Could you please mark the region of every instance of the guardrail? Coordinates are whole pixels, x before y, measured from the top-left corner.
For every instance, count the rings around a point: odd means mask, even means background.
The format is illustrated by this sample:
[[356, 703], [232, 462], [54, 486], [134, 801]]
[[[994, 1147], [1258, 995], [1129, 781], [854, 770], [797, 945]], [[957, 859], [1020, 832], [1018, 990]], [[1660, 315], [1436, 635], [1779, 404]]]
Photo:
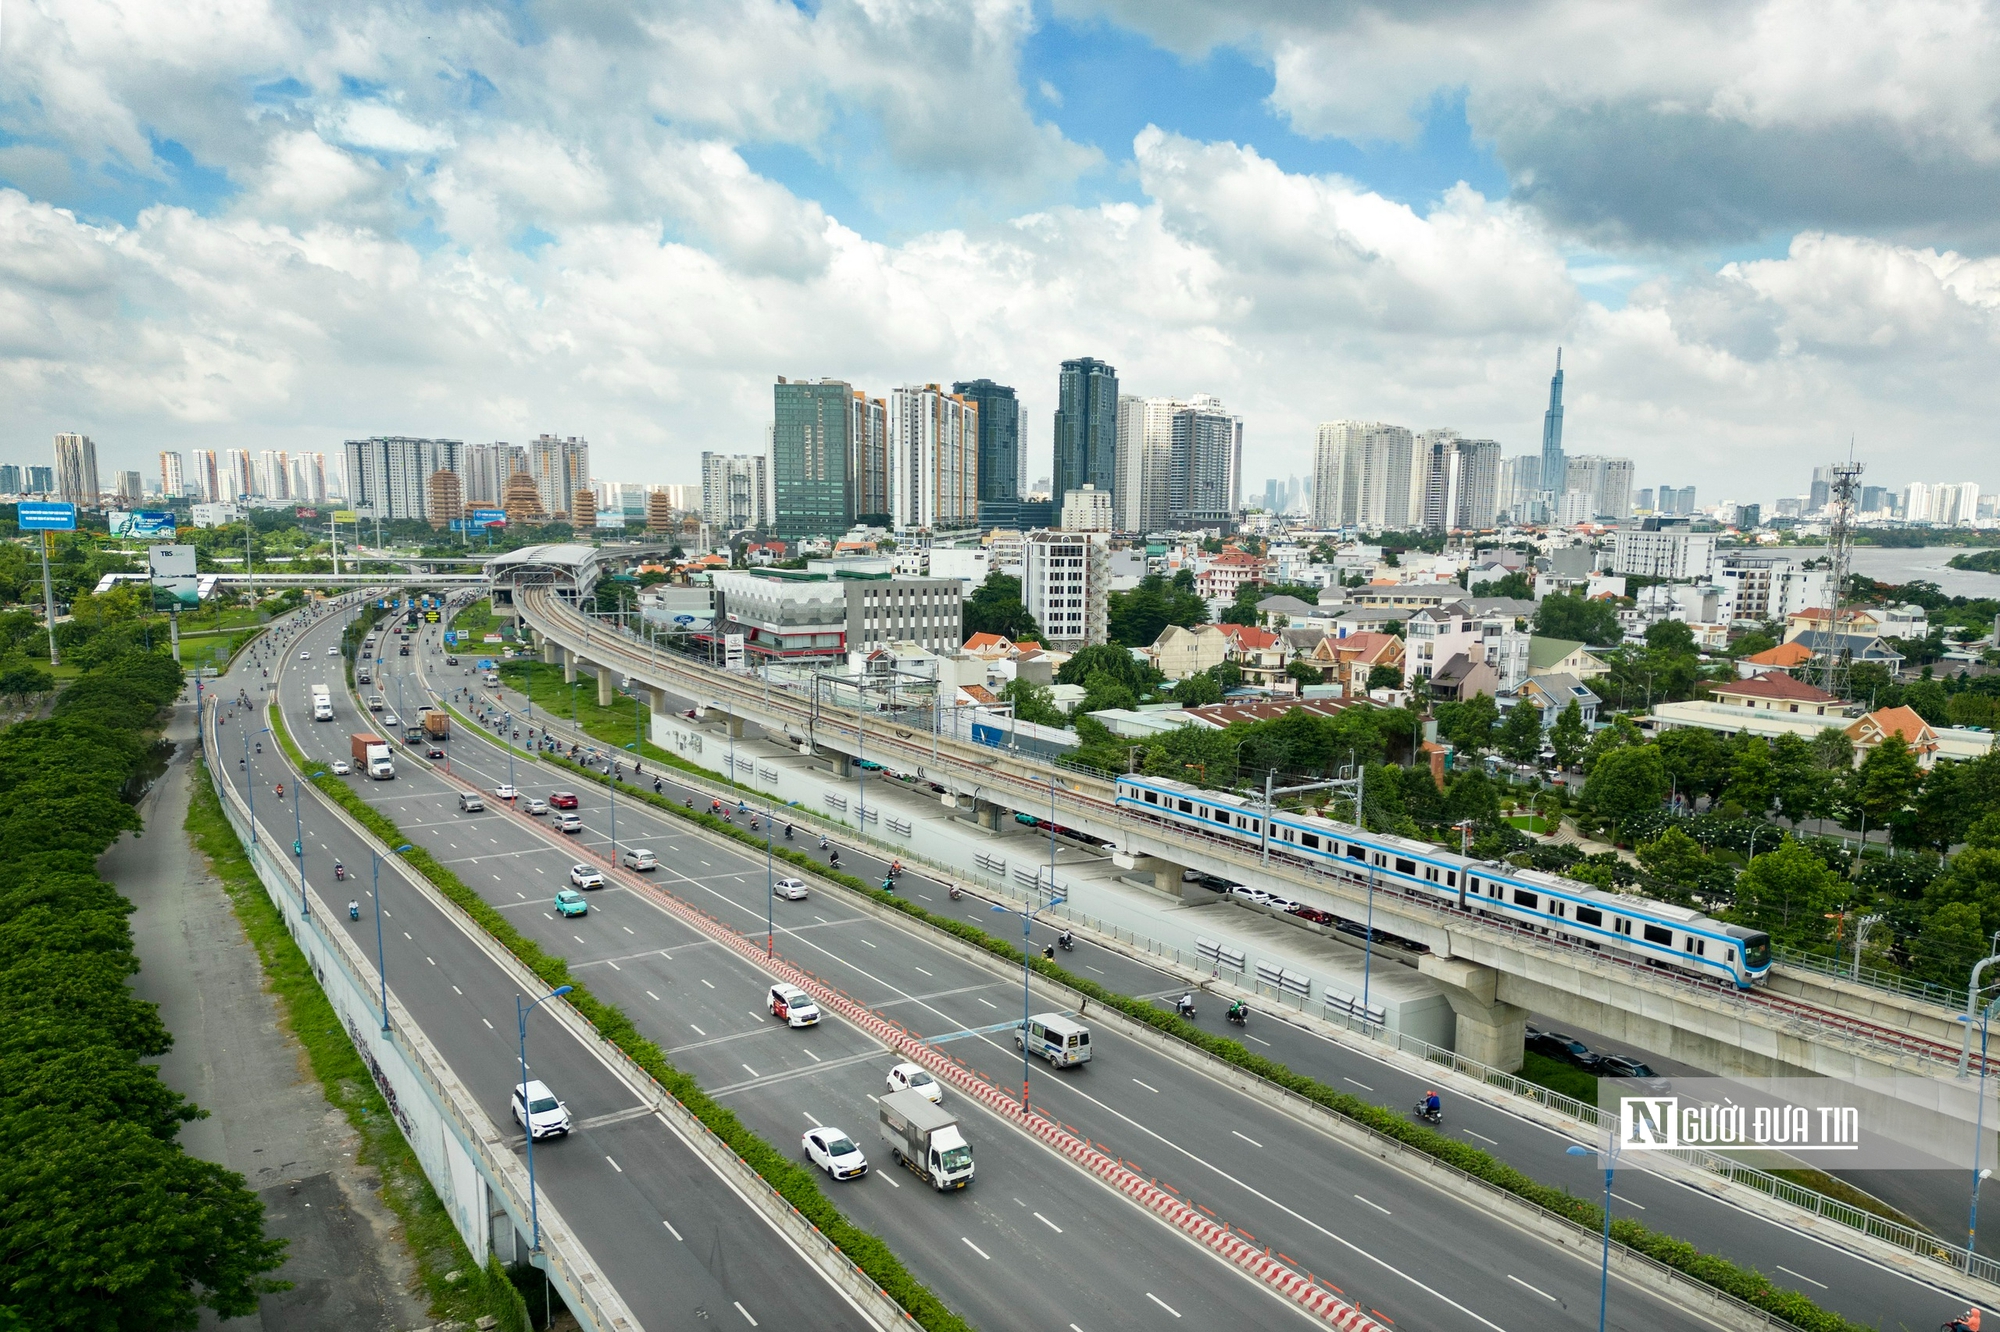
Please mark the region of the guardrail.
[[1966, 1003], [1966, 989], [1916, 979], [1870, 967], [1855, 968], [1836, 959], [1802, 952], [1784, 945], [1773, 945], [1773, 960], [1788, 967], [1844, 980], [1854, 984], [1937, 1005], [1954, 1014], [1962, 1014]]
[[[278, 849], [291, 842], [252, 822], [249, 807], [236, 785], [225, 779], [215, 782], [225, 815], [257, 874], [373, 1076], [462, 1239], [480, 1261], [494, 1249], [491, 1225], [495, 1200], [508, 1215], [517, 1235], [529, 1232], [528, 1175], [503, 1136], [394, 994], [389, 995], [389, 1032], [383, 1032], [376, 971], [371, 961], [343, 931], [320, 929], [319, 919], [333, 919], [332, 909]], [[584, 1250], [554, 1204], [536, 1190], [544, 1247], [539, 1263], [576, 1316], [595, 1332], [638, 1332], [640, 1324]], [[217, 752], [216, 735], [202, 718], [206, 754]], [[468, 1172], [480, 1182], [482, 1197], [464, 1197]]]

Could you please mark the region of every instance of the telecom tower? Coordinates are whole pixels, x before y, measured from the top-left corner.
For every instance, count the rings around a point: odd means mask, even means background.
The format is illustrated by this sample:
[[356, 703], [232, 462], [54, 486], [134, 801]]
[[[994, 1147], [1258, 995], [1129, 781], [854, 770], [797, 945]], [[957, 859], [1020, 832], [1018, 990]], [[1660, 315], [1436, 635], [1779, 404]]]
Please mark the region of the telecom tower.
[[1844, 697], [1847, 681], [1848, 653], [1837, 646], [1842, 629], [1840, 610], [1846, 595], [1851, 561], [1856, 492], [1863, 465], [1851, 460], [1831, 467], [1829, 506], [1834, 517], [1828, 543], [1832, 586], [1831, 607], [1827, 621], [1816, 627], [1822, 636], [1818, 652], [1808, 661], [1806, 679], [1835, 697]]

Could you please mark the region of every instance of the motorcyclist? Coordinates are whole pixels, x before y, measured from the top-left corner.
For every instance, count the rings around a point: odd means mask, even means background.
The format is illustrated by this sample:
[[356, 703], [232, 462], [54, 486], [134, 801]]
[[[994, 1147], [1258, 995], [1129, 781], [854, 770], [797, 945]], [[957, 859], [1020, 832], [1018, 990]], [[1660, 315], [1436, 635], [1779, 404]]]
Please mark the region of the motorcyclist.
[[1191, 992], [1187, 992], [1176, 1002], [1176, 1010], [1179, 1015], [1185, 1017], [1193, 1016], [1195, 1008]]
[[828, 840], [826, 835], [822, 834], [819, 839], [818, 848], [823, 851], [828, 849]]
[[1067, 951], [1072, 948], [1074, 943], [1072, 931], [1065, 929], [1058, 935], [1058, 945]]
[[276, 795], [280, 798], [282, 798], [284, 794], [284, 786], [282, 783], [278, 783], [275, 788]]
[[787, 822], [784, 829], [784, 833], [787, 840], [792, 840], [794, 833], [794, 826], [791, 822]]
[[1441, 1096], [1433, 1089], [1427, 1089], [1422, 1102], [1425, 1115], [1429, 1117], [1438, 1117], [1441, 1113]]
[[350, 919], [359, 919], [359, 905], [357, 899], [350, 899], [348, 906]]
[[1241, 999], [1237, 999], [1232, 1002], [1227, 1015], [1231, 1021], [1242, 1022], [1247, 1019], [1248, 1012], [1247, 1007]]
[[1948, 1326], [1956, 1332], [1979, 1332], [1981, 1316], [1981, 1310], [1976, 1306], [1969, 1306], [1967, 1310], [1956, 1319]]

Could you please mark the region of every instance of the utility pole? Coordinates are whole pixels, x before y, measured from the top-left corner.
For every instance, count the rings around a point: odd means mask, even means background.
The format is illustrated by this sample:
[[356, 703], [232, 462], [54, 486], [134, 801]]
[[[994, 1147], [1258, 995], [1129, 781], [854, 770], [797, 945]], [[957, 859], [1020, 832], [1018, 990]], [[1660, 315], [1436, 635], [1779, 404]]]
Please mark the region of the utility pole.
[[51, 665], [60, 665], [56, 634], [55, 613], [50, 566], [50, 550], [52, 543], [52, 534], [45, 530], [42, 534], [42, 575], [45, 603], [45, 620], [48, 633]]

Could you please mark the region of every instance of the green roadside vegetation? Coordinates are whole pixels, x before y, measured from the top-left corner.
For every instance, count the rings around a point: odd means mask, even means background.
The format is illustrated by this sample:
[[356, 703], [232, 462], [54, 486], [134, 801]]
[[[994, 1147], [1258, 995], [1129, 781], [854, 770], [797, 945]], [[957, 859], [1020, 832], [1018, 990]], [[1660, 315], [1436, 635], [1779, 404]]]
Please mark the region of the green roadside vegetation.
[[[575, 686], [564, 683], [562, 667], [533, 660], [518, 659], [501, 662], [497, 669], [504, 686], [531, 697], [537, 714], [573, 723], [607, 746], [631, 752], [637, 739], [639, 758], [675, 766], [686, 766], [684, 762], [643, 738], [651, 731], [646, 701], [616, 694], [610, 706], [598, 704], [595, 679], [581, 674]], [[689, 767], [690, 771], [707, 773], [704, 769]]]
[[383, 1199], [402, 1224], [403, 1236], [417, 1264], [432, 1317], [468, 1324], [492, 1315], [503, 1328], [528, 1328], [529, 1310], [496, 1259], [481, 1267], [470, 1253], [429, 1182], [364, 1063], [252, 867], [238, 837], [226, 819], [206, 764], [201, 764], [184, 827], [222, 885], [260, 960], [287, 1027], [303, 1046], [326, 1099], [340, 1110], [361, 1141], [357, 1159], [380, 1173]]
[[463, 634], [470, 634], [474, 641], [468, 645], [461, 641], [459, 646], [474, 648], [480, 647], [479, 639], [487, 633], [499, 633], [503, 624], [511, 624], [511, 620], [503, 620], [492, 613], [490, 599], [481, 599], [471, 603], [453, 615], [450, 627], [457, 629]]
[[48, 719], [21, 722], [0, 733], [0, 1130], [10, 1147], [0, 1168], [0, 1230], [12, 1238], [0, 1250], [0, 1328], [194, 1329], [205, 1309], [224, 1319], [252, 1314], [263, 1294], [287, 1288], [269, 1275], [283, 1263], [285, 1243], [265, 1237], [263, 1203], [236, 1172], [189, 1155], [176, 1139], [182, 1125], [206, 1113], [160, 1081], [154, 1060], [173, 1044], [154, 1006], [133, 996], [127, 979], [139, 970], [128, 921], [133, 904], [96, 873], [97, 857], [124, 832], [139, 833], [136, 779], [157, 765], [153, 744], [164, 710], [182, 689], [182, 673], [165, 652], [126, 651], [99, 659], [57, 697]]
[[[851, 1222], [821, 1191], [813, 1171], [749, 1130], [731, 1111], [709, 1098], [692, 1077], [672, 1065], [621, 1009], [600, 1000], [570, 972], [566, 961], [520, 933], [513, 924], [424, 848], [416, 847], [402, 858], [549, 987], [573, 986], [566, 1000], [594, 1026], [599, 1035], [624, 1052], [702, 1122], [929, 1332], [973, 1332], [970, 1326], [906, 1269], [882, 1240]], [[399, 845], [407, 840], [392, 821], [367, 804], [348, 784], [333, 776], [306, 777], [385, 845]], [[277, 711], [270, 712], [274, 737], [301, 773], [309, 769]]]
[[1517, 1075], [1523, 1079], [1594, 1107], [1597, 1103], [1597, 1079], [1586, 1071], [1563, 1061], [1529, 1050], [1524, 1053], [1524, 1062]]

